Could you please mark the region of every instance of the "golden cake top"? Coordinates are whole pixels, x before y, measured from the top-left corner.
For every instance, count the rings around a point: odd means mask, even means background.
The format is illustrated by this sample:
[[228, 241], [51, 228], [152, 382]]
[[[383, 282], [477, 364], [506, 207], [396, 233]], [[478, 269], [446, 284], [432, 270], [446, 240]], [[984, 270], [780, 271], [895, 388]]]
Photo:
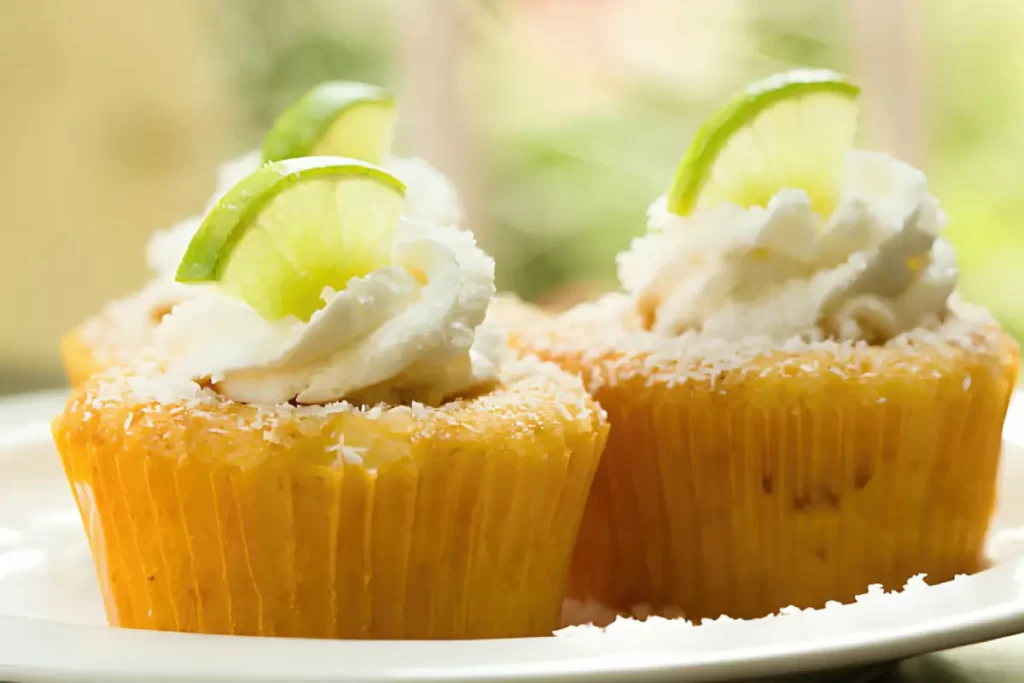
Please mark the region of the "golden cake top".
[[693, 328], [671, 337], [645, 328], [635, 308], [635, 299], [627, 294], [611, 294], [591, 303], [584, 304], [556, 317], [536, 316], [530, 325], [517, 328], [514, 333], [517, 347], [541, 350], [544, 356], [589, 373], [583, 379], [592, 391], [614, 376], [617, 382], [630, 375], [643, 376], [647, 381], [674, 385], [692, 382], [713, 387], [726, 377], [733, 383], [777, 377], [821, 377], [823, 372], [839, 381], [865, 381], [877, 376], [938, 376], [960, 366], [967, 355], [1001, 358], [1017, 354], [1015, 342], [1003, 332], [987, 310], [959, 300], [955, 295], [950, 299], [948, 316], [934, 326], [918, 326], [877, 345], [864, 340], [828, 338], [819, 328], [781, 341], [763, 333], [730, 340]]
[[[532, 438], [539, 426], [559, 425], [565, 430], [590, 431], [605, 420], [604, 412], [585, 390], [579, 378], [535, 358], [511, 359], [503, 363], [496, 387], [431, 407], [415, 401], [405, 405], [365, 405], [342, 400], [322, 405], [296, 405], [289, 403], [273, 405], [246, 404], [234, 401], [204, 384], [168, 375], [159, 365], [140, 360], [126, 368], [107, 370], [95, 375], [70, 397], [63, 425], [72, 430], [75, 422], [100, 421], [93, 429], [107, 432], [113, 438], [124, 438], [138, 432], [149, 436], [175, 430], [194, 430], [230, 434], [240, 443], [253, 439], [287, 446], [296, 439], [323, 439], [323, 457], [353, 463], [372, 455], [365, 465], [375, 467], [395, 456], [412, 441], [444, 434], [485, 433], [499, 425], [506, 438]], [[395, 436], [395, 448], [374, 448], [358, 435]], [[237, 458], [269, 456], [276, 450], [238, 448]]]

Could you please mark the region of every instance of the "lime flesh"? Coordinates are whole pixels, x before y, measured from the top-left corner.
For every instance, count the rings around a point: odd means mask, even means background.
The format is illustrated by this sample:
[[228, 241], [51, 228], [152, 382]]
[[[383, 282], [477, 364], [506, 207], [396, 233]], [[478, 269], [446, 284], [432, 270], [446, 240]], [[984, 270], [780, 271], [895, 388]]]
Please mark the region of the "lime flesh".
[[390, 264], [391, 245], [404, 205], [405, 185], [385, 170], [360, 161], [331, 157], [307, 157], [266, 164], [235, 185], [207, 214], [193, 238], [175, 276], [179, 282], [215, 282], [243, 300], [269, 320], [293, 315], [306, 321], [323, 303], [321, 295], [325, 287], [342, 290], [350, 280]]
[[678, 170], [668, 194], [668, 209], [676, 214], [687, 215], [696, 209], [730, 202], [745, 207], [766, 205], [769, 199], [782, 188], [796, 188], [805, 190], [815, 211], [822, 215], [830, 215], [835, 205], [845, 154], [853, 145], [857, 117], [856, 99], [861, 89], [845, 76], [826, 70], [795, 70], [778, 74], [750, 86], [736, 99], [709, 119], [697, 133]]
[[390, 149], [395, 119], [395, 99], [388, 91], [368, 84], [341, 81], [322, 83], [309, 91], [279, 117], [265, 138], [263, 145], [263, 156], [265, 161], [275, 161], [306, 156], [323, 155], [339, 156], [377, 163], [381, 162]]

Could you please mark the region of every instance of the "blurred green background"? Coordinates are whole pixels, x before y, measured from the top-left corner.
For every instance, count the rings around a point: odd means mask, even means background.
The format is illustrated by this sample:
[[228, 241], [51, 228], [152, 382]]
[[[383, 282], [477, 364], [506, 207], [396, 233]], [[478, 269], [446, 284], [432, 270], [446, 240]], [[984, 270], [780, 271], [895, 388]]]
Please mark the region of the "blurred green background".
[[826, 66], [853, 74], [863, 87], [862, 144], [887, 151], [925, 169], [952, 222], [948, 232], [959, 251], [964, 296], [989, 306], [1012, 333], [1024, 339], [1024, 232], [1017, 227], [1024, 203], [1018, 180], [1024, 129], [1017, 122], [1024, 113], [1024, 4], [1011, 0], [963, 3], [916, 0], [775, 1], [585, 0], [441, 0], [432, 3], [368, 0], [186, 0], [172, 4], [98, 0], [87, 7], [59, 0], [6, 0], [0, 30], [0, 81], [4, 86], [0, 139], [14, 180], [0, 185], [0, 199], [11, 209], [3, 229], [13, 263], [1, 275], [5, 326], [0, 333], [0, 392], [60, 383], [57, 345], [60, 334], [114, 296], [136, 289], [146, 278], [141, 252], [150, 231], [202, 208], [217, 163], [257, 146], [266, 127], [283, 108], [313, 83], [331, 78], [367, 80], [394, 87], [402, 101], [398, 152], [425, 157], [453, 177], [467, 208], [467, 223], [497, 260], [500, 287], [559, 307], [614, 286], [614, 255], [645, 229], [645, 209], [666, 187], [695, 127], [737, 89], [754, 78], [792, 66]]

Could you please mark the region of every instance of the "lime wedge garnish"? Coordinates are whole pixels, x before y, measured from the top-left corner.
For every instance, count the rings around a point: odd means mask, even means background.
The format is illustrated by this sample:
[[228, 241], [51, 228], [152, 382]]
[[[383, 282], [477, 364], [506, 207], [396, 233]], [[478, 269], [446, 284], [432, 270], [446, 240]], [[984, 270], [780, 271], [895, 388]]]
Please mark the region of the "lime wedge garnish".
[[697, 133], [678, 170], [668, 196], [668, 209], [676, 214], [685, 215], [696, 209], [731, 202], [744, 207], [765, 206], [770, 198], [782, 188], [805, 189], [814, 211], [824, 216], [831, 214], [837, 198], [845, 153], [852, 147], [856, 128], [858, 86], [842, 75], [826, 70], [794, 70], [775, 75], [750, 86], [736, 99], [706, 122]]
[[178, 282], [215, 282], [243, 300], [269, 320], [294, 315], [306, 321], [323, 303], [321, 295], [325, 287], [342, 290], [352, 277], [359, 277], [390, 263], [391, 244], [404, 206], [405, 185], [385, 170], [360, 161], [331, 157], [308, 157], [265, 164], [231, 188], [207, 214], [190, 243], [175, 275]]
[[380, 164], [390, 148], [395, 118], [395, 99], [389, 92], [381, 88], [363, 83], [338, 81], [322, 83], [309, 91], [279, 117], [265, 138], [263, 145], [264, 161], [275, 161], [306, 156], [323, 155], [347, 157]]

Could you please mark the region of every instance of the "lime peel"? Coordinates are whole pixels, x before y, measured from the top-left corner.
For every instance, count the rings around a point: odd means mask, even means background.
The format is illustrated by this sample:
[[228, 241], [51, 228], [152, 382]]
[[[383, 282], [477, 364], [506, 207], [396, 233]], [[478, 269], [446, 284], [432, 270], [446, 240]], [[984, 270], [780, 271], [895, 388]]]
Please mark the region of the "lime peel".
[[380, 164], [389, 150], [393, 133], [396, 106], [394, 96], [384, 88], [357, 82], [332, 81], [322, 83], [314, 87], [293, 104], [277, 119], [264, 139], [262, 150], [264, 161], [277, 161], [290, 158], [317, 155], [341, 156]]
[[343, 289], [348, 280], [388, 264], [390, 244], [404, 204], [405, 184], [385, 170], [364, 162], [334, 157], [306, 157], [265, 164], [231, 188], [209, 211], [194, 236], [177, 270], [176, 280], [185, 283], [216, 282], [248, 303], [270, 320], [291, 315], [306, 319], [323, 304], [319, 296], [325, 287]]
[[[698, 131], [680, 165], [668, 194], [668, 210], [679, 215], [688, 215], [700, 202], [702, 191], [714, 175], [715, 165], [722, 153], [733, 140], [756, 124], [756, 120], [777, 105], [815, 96], [828, 96], [841, 100], [853, 101], [859, 94], [860, 88], [847, 77], [828, 70], [797, 69], [777, 74], [751, 85], [735, 100], [712, 116]], [[753, 194], [754, 199], [737, 202], [747, 206], [763, 202], [782, 187], [775, 187], [770, 183]], [[798, 152], [809, 152], [801, 146], [798, 138], [792, 141]], [[805, 131], [793, 131], [798, 135]], [[818, 150], [810, 150], [811, 155]]]

